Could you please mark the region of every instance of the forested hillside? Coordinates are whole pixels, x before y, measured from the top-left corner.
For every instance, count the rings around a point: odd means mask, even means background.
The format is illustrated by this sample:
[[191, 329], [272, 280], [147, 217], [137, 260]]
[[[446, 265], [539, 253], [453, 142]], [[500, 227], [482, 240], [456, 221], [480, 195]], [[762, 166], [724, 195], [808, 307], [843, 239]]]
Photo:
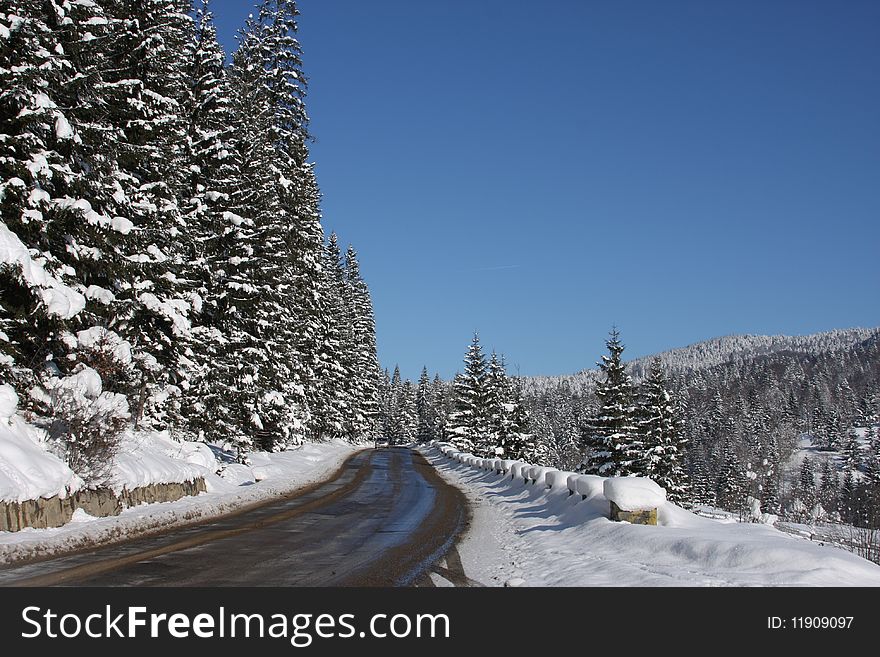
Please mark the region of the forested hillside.
[[[764, 511], [796, 517], [876, 524], [880, 441], [876, 433], [880, 415], [880, 329], [854, 329], [794, 338], [749, 336], [723, 338], [660, 354], [653, 362], [666, 373], [678, 428], [686, 444], [682, 445], [690, 502], [714, 505], [748, 516], [750, 497], [759, 501]], [[599, 370], [589, 370], [571, 377], [530, 379], [525, 382], [533, 430], [547, 447], [549, 461], [561, 467], [575, 467], [582, 459], [601, 404], [596, 394], [605, 379]], [[650, 359], [639, 359], [626, 364], [627, 373], [637, 385], [651, 379], [645, 376]], [[808, 474], [800, 472], [805, 444], [819, 457], [813, 466], [807, 453]]]

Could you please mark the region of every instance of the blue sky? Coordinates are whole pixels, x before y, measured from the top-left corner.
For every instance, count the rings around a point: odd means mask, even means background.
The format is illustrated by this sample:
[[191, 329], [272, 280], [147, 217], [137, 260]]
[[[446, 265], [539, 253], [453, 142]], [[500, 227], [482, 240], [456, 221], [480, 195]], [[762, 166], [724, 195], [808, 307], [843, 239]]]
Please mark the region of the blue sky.
[[[424, 364], [447, 379], [457, 370], [474, 329], [486, 347], [505, 353], [512, 370], [525, 375], [571, 373], [595, 364], [611, 324], [618, 325], [630, 358], [732, 333], [801, 334], [837, 328], [880, 325], [880, 3], [851, 1], [695, 2], [502, 1], [300, 0], [300, 36], [310, 83], [308, 100], [325, 226], [356, 246], [375, 303], [380, 361], [414, 379]], [[234, 47], [233, 35], [251, 9], [249, 0], [213, 0], [223, 44]]]

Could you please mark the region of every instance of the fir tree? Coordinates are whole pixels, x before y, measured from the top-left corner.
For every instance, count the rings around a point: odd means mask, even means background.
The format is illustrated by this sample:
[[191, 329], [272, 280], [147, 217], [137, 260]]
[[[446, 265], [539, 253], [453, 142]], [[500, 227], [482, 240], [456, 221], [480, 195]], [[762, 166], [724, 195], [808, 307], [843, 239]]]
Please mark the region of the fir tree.
[[347, 347], [351, 353], [351, 385], [350, 389], [351, 407], [351, 439], [370, 438], [375, 435], [378, 412], [378, 390], [380, 375], [376, 347], [375, 321], [369, 288], [361, 276], [356, 250], [349, 245], [345, 258], [345, 268], [346, 296], [350, 311], [350, 341]]
[[643, 455], [639, 462], [633, 463], [633, 470], [656, 481], [660, 486], [666, 489], [668, 499], [674, 502], [679, 502], [687, 498], [687, 481], [682, 458], [683, 447], [686, 443], [681, 431], [676, 410], [664, 376], [660, 359], [656, 357], [651, 363], [648, 377], [642, 386], [642, 404], [640, 408], [639, 428], [644, 446]]
[[610, 355], [603, 356], [599, 366], [603, 376], [596, 385], [596, 394], [601, 404], [598, 414], [591, 423], [587, 438], [588, 456], [579, 469], [586, 472], [607, 476], [625, 476], [636, 473], [636, 464], [641, 454], [641, 440], [636, 429], [632, 382], [621, 359], [624, 348], [617, 330], [613, 329], [606, 343]]
[[447, 386], [442, 380], [439, 374], [436, 374], [431, 385], [431, 399], [433, 404], [434, 412], [432, 416], [432, 421], [431, 431], [434, 439], [444, 439], [447, 434], [447, 418], [450, 412], [449, 405], [449, 398]]
[[416, 395], [416, 401], [418, 424], [416, 439], [420, 442], [429, 442], [432, 438], [432, 405], [430, 395], [430, 381], [427, 368], [428, 367], [424, 366], [419, 379]]
[[799, 475], [797, 493], [800, 500], [805, 508], [807, 513], [811, 514], [817, 500], [816, 495], [815, 472], [813, 460], [809, 457], [805, 457], [801, 464]]
[[464, 359], [465, 368], [463, 373], [457, 375], [453, 381], [453, 410], [447, 422], [447, 430], [450, 442], [461, 451], [472, 452], [485, 442], [489, 433], [488, 423], [485, 412], [487, 365], [480, 343], [478, 335], [475, 333]]
[[862, 463], [862, 450], [859, 438], [854, 428], [848, 431], [846, 441], [843, 446], [844, 459], [845, 467], [854, 470], [859, 470]]

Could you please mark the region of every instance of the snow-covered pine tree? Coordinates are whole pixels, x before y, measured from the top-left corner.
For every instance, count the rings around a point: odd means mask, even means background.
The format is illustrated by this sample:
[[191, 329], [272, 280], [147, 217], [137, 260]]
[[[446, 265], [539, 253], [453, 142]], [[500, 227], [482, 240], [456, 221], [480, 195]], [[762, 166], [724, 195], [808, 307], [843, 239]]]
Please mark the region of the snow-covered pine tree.
[[718, 475], [716, 495], [716, 504], [727, 511], [742, 513], [746, 506], [749, 482], [746, 476], [746, 470], [743, 466], [735, 450], [731, 439], [726, 439], [722, 447], [721, 460]]
[[402, 438], [401, 433], [401, 429], [403, 422], [401, 416], [403, 412], [400, 406], [401, 394], [403, 384], [399, 366], [396, 365], [390, 380], [390, 384], [388, 390], [387, 413], [387, 436], [391, 442], [399, 442]]
[[858, 434], [854, 428], [850, 428], [846, 435], [846, 439], [843, 445], [844, 464], [846, 468], [854, 470], [859, 470], [862, 464], [862, 450], [860, 440]]
[[627, 476], [636, 472], [634, 464], [641, 458], [642, 445], [636, 425], [633, 386], [631, 379], [621, 358], [625, 346], [621, 343], [619, 332], [614, 328], [605, 344], [610, 355], [603, 356], [599, 366], [604, 377], [596, 383], [596, 395], [601, 403], [598, 413], [587, 429], [586, 441], [588, 449], [587, 456], [578, 470], [603, 476]]
[[766, 513], [779, 514], [781, 510], [780, 503], [780, 493], [781, 465], [777, 437], [773, 434], [768, 432], [761, 447], [759, 457], [759, 482], [761, 510]]
[[[189, 105], [190, 86], [187, 73], [193, 29], [189, 0], [146, 0], [136, 3], [104, 3], [108, 24], [112, 26], [103, 45], [105, 56], [96, 93], [101, 112], [115, 129], [115, 150], [114, 199], [131, 229], [121, 246], [120, 271], [114, 272], [119, 281], [112, 326], [134, 346], [140, 356], [141, 388], [134, 405], [135, 417], [166, 427], [176, 417], [174, 398], [186, 376], [179, 348], [190, 331], [190, 306], [185, 283], [180, 278], [182, 263], [187, 260], [186, 229], [178, 201], [186, 181], [186, 126], [183, 109]], [[106, 148], [106, 143], [92, 143], [92, 149]]]
[[392, 404], [391, 378], [387, 368], [381, 372], [378, 389], [378, 407], [377, 430], [380, 437], [389, 438], [390, 436]]
[[[64, 356], [71, 350], [60, 337], [70, 321], [83, 310], [87, 299], [79, 290], [82, 282], [64, 245], [72, 224], [87, 224], [82, 212], [88, 202], [85, 198], [76, 208], [72, 188], [85, 181], [75, 158], [78, 136], [71, 126], [62, 96], [66, 85], [77, 75], [76, 67], [65, 54], [62, 42], [71, 39], [71, 31], [55, 35], [56, 13], [64, 11], [55, 3], [13, 2], [0, 7], [0, 24], [3, 36], [0, 40], [0, 197], [0, 341], [3, 381], [15, 384], [21, 401], [32, 403], [28, 391], [45, 375], [67, 367]], [[83, 245], [94, 248], [94, 241]]]
[[453, 409], [447, 421], [447, 433], [449, 442], [461, 451], [472, 452], [485, 442], [489, 431], [486, 415], [486, 391], [487, 363], [481, 347], [478, 334], [475, 333], [464, 359], [464, 372], [456, 375], [453, 381]]
[[188, 286], [193, 312], [193, 326], [187, 341], [185, 354], [190, 368], [189, 385], [184, 387], [181, 400], [182, 430], [218, 443], [235, 442], [238, 437], [249, 430], [249, 423], [240, 421], [232, 407], [240, 397], [234, 386], [240, 360], [230, 346], [230, 316], [234, 322], [236, 308], [230, 307], [227, 275], [228, 259], [235, 257], [237, 242], [244, 239], [240, 227], [230, 221], [231, 191], [235, 184], [238, 163], [234, 157], [237, 126], [232, 106], [232, 91], [225, 63], [225, 54], [219, 44], [208, 2], [204, 0], [197, 13], [189, 69], [191, 106], [187, 108], [187, 185], [181, 205], [186, 224], [189, 258], [184, 264], [182, 277]]
[[815, 479], [815, 466], [813, 460], [808, 455], [801, 463], [797, 488], [797, 497], [801, 502], [807, 514], [811, 513], [817, 501], [817, 495]]
[[852, 469], [845, 469], [838, 502], [838, 512], [843, 523], [853, 524], [856, 518], [857, 501], [856, 484]]
[[356, 250], [350, 245], [345, 254], [345, 277], [348, 303], [350, 307], [351, 323], [351, 342], [347, 348], [351, 350], [352, 374], [352, 399], [351, 422], [352, 439], [373, 438], [377, 431], [379, 371], [376, 343], [375, 322], [371, 296], [367, 285], [361, 275]]
[[523, 395], [522, 381], [518, 377], [509, 382], [508, 389], [507, 415], [506, 419], [507, 427], [505, 441], [502, 445], [504, 458], [523, 460], [537, 464], [546, 464], [547, 455], [545, 446], [539, 442], [531, 431], [531, 419]]
[[497, 457], [505, 452], [505, 445], [509, 440], [509, 411], [511, 410], [508, 406], [510, 396], [509, 383], [503, 359], [493, 351], [488, 362], [485, 379], [484, 390], [483, 410], [488, 431], [475, 444], [475, 454], [487, 458]]
[[713, 484], [702, 437], [691, 440], [687, 454], [689, 477], [691, 488], [689, 502], [693, 505], [716, 505], [716, 486]]
[[416, 389], [412, 382], [407, 379], [400, 386], [396, 405], [398, 410], [396, 417], [395, 436], [395, 442], [402, 444], [410, 443], [415, 440], [418, 429], [418, 418], [416, 402]]
[[432, 406], [430, 394], [430, 381], [427, 367], [424, 365], [418, 382], [416, 393], [416, 403], [418, 423], [416, 438], [420, 442], [429, 442], [432, 438]]
[[430, 397], [432, 402], [433, 412], [432, 416], [431, 433], [433, 439], [442, 440], [446, 438], [447, 434], [447, 420], [449, 413], [449, 403], [448, 386], [437, 373], [434, 378], [431, 385], [431, 392]]
[[840, 484], [839, 475], [836, 469], [832, 465], [829, 459], [822, 459], [820, 482], [818, 492], [818, 499], [825, 512], [833, 517], [838, 513], [838, 502], [840, 495]]
[[345, 281], [338, 238], [335, 233], [331, 233], [325, 248], [320, 293], [323, 303], [321, 334], [321, 348], [318, 354], [318, 367], [315, 373], [321, 394], [312, 410], [314, 431], [321, 439], [340, 438], [348, 435], [351, 415], [351, 381], [353, 376], [351, 319], [346, 301]]
[[642, 459], [633, 464], [633, 470], [639, 474], [653, 479], [662, 487], [666, 489], [668, 499], [677, 503], [687, 499], [687, 477], [683, 461], [683, 450], [686, 440], [682, 433], [678, 416], [663, 370], [661, 360], [656, 358], [651, 361], [648, 377], [641, 386], [642, 402], [639, 411], [638, 427], [644, 445]]
[[324, 299], [320, 296], [323, 238], [318, 207], [319, 196], [311, 165], [307, 163], [308, 118], [304, 109], [305, 79], [301, 69], [300, 47], [296, 39], [296, 7], [293, 1], [266, 0], [259, 6], [258, 15], [249, 17], [233, 60], [231, 75], [236, 121], [239, 125], [236, 153], [239, 174], [231, 192], [232, 208], [227, 220], [242, 229], [244, 239], [229, 259], [228, 287], [243, 318], [230, 337], [239, 352], [252, 356], [239, 370], [237, 387], [250, 386], [242, 405], [266, 447], [300, 441], [307, 435], [318, 438], [311, 412], [323, 394], [316, 375]]

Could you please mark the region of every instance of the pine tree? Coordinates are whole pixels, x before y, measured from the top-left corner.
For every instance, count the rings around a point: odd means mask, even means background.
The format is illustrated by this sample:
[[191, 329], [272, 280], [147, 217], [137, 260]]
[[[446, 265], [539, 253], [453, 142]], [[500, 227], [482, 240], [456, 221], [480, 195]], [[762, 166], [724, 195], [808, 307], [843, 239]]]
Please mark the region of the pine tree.
[[651, 363], [648, 377], [642, 385], [642, 404], [640, 408], [638, 428], [644, 445], [642, 460], [633, 464], [633, 470], [644, 476], [652, 478], [662, 487], [666, 489], [668, 499], [674, 502], [679, 502], [687, 498], [687, 476], [683, 466], [682, 455], [686, 440], [682, 434], [676, 410], [664, 376], [660, 359], [655, 357]]
[[854, 428], [851, 428], [847, 434], [846, 442], [844, 443], [843, 448], [845, 467], [854, 470], [859, 470], [862, 463], [862, 450], [859, 438]]
[[447, 385], [444, 383], [439, 374], [436, 374], [431, 385], [431, 398], [434, 411], [432, 415], [431, 433], [434, 439], [445, 439], [447, 432], [447, 418], [450, 413]]
[[189, 66], [191, 85], [187, 145], [188, 175], [182, 208], [187, 228], [186, 248], [189, 254], [183, 277], [188, 285], [193, 311], [193, 326], [188, 342], [189, 385], [184, 388], [181, 412], [189, 433], [221, 444], [233, 441], [247, 429], [238, 421], [231, 407], [239, 397], [232, 385], [239, 362], [237, 354], [229, 348], [228, 295], [224, 279], [234, 241], [243, 238], [235, 224], [230, 222], [230, 193], [236, 176], [236, 164], [230, 154], [234, 150], [235, 126], [231, 103], [232, 92], [225, 64], [225, 54], [218, 42], [212, 16], [206, 0], [198, 10], [191, 61]]
[[809, 515], [817, 502], [816, 496], [815, 473], [813, 460], [809, 457], [805, 457], [800, 467], [797, 491], [797, 495]]
[[838, 502], [838, 512], [843, 523], [849, 524], [853, 524], [856, 519], [857, 499], [855, 482], [852, 469], [846, 469], [844, 475], [840, 490], [840, 496]]
[[529, 413], [524, 400], [521, 380], [517, 379], [508, 385], [509, 395], [507, 418], [507, 429], [505, 439], [502, 445], [504, 458], [522, 460], [537, 464], [545, 464], [546, 458], [546, 449], [536, 440], [536, 436], [531, 431], [531, 422]]
[[472, 452], [485, 442], [489, 433], [489, 429], [485, 411], [486, 391], [487, 363], [481, 347], [478, 335], [475, 333], [464, 359], [465, 368], [463, 373], [457, 374], [453, 382], [453, 411], [450, 415], [447, 424], [448, 439], [458, 450]]
[[832, 514], [836, 514], [840, 495], [840, 484], [838, 475], [835, 469], [833, 468], [829, 459], [823, 459], [821, 470], [820, 483], [818, 493], [819, 502], [827, 513]]
[[405, 421], [402, 416], [404, 411], [401, 407], [402, 387], [403, 383], [398, 366], [395, 366], [389, 385], [387, 407], [387, 435], [391, 443], [402, 442], [403, 438], [402, 428]]
[[727, 439], [724, 444], [722, 450], [720, 467], [718, 475], [718, 485], [716, 493], [716, 502], [720, 507], [729, 511], [740, 512], [745, 505], [747, 490], [747, 481], [745, 477], [745, 471], [733, 447], [731, 440]]
[[695, 505], [703, 504], [713, 506], [717, 503], [716, 486], [712, 483], [702, 438], [691, 442], [687, 454], [689, 469], [689, 477], [691, 488], [690, 502]]
[[617, 330], [613, 329], [606, 343], [609, 353], [599, 364], [603, 377], [596, 385], [596, 394], [601, 404], [598, 414], [591, 424], [587, 438], [588, 455], [579, 469], [586, 472], [607, 476], [625, 476], [636, 473], [635, 464], [641, 456], [642, 445], [635, 423], [635, 408], [633, 404], [633, 386], [621, 358], [624, 348]]
[[381, 374], [378, 390], [378, 430], [382, 437], [390, 439], [391, 435], [391, 422], [393, 395], [392, 390], [391, 378], [386, 367]]
[[487, 430], [481, 441], [476, 445], [476, 454], [485, 457], [495, 457], [505, 453], [505, 444], [509, 442], [509, 405], [510, 388], [504, 365], [503, 358], [493, 352], [487, 366], [484, 389], [483, 410], [487, 426]]
[[[56, 14], [66, 15], [56, 3], [9, 3], [0, 10], [0, 22], [5, 32], [0, 45], [0, 124], [4, 133], [0, 139], [0, 240], [3, 244], [0, 266], [0, 345], [4, 356], [4, 378], [17, 386], [20, 400], [29, 404], [28, 390], [53, 367], [66, 369], [65, 357], [71, 349], [58, 339], [70, 320], [82, 313], [87, 298], [76, 290], [80, 283], [63, 244], [71, 233], [80, 238], [87, 221], [84, 214], [89, 195], [83, 170], [75, 163], [82, 139], [71, 125], [63, 90], [76, 74], [75, 64], [56, 50], [74, 39], [71, 29], [55, 34]], [[94, 249], [95, 241], [83, 244]]]
[[351, 413], [352, 439], [371, 438], [375, 435], [378, 412], [378, 389], [380, 377], [376, 346], [375, 322], [370, 292], [360, 273], [360, 268], [355, 249], [349, 245], [345, 258], [345, 277], [348, 303], [350, 307], [351, 324], [350, 343], [347, 348], [352, 352], [352, 385], [351, 389], [352, 407]]
[[775, 436], [770, 433], [761, 447], [758, 472], [759, 478], [760, 501], [762, 510], [766, 513], [779, 514], [781, 509], [780, 504], [780, 479], [781, 473], [778, 443]]
[[413, 442], [416, 438], [418, 427], [418, 417], [416, 403], [416, 391], [415, 387], [410, 380], [405, 380], [400, 387], [397, 404], [398, 411], [396, 416], [397, 422], [395, 433], [396, 441], [403, 444]]
[[345, 278], [337, 236], [332, 232], [325, 249], [320, 294], [324, 301], [325, 311], [323, 316], [321, 348], [318, 354], [319, 367], [316, 372], [321, 394], [312, 409], [315, 432], [320, 439], [342, 437], [348, 434], [346, 423], [350, 421], [352, 394], [350, 386], [354, 368], [349, 349], [353, 340], [348, 309], [346, 305]]
[[307, 163], [308, 118], [304, 108], [305, 83], [296, 33], [296, 6], [292, 1], [265, 0], [245, 24], [230, 73], [233, 92], [233, 111], [239, 127], [233, 157], [238, 169], [230, 193], [230, 209], [226, 219], [242, 233], [227, 261], [226, 284], [237, 319], [230, 332], [231, 350], [248, 355], [233, 385], [242, 398], [239, 405], [265, 443], [296, 442], [308, 436], [322, 440], [325, 427], [335, 425], [314, 412], [326, 398], [318, 371], [326, 300], [320, 295], [324, 246], [318, 206], [319, 197], [311, 165]]
[[432, 438], [431, 414], [430, 381], [427, 368], [424, 365], [419, 380], [416, 395], [416, 403], [418, 422], [416, 438], [419, 442], [429, 442]]
[[[187, 68], [191, 55], [193, 27], [188, 0], [145, 0], [136, 4], [106, 3], [109, 22], [114, 26], [107, 36], [96, 104], [115, 130], [115, 169], [113, 176], [115, 208], [130, 228], [120, 246], [123, 257], [118, 259], [116, 302], [113, 308], [112, 326], [142, 354], [140, 361], [141, 387], [134, 403], [135, 419], [163, 427], [176, 420], [180, 385], [187, 380], [187, 367], [181, 360], [181, 348], [189, 337], [191, 305], [181, 273], [186, 258], [186, 229], [178, 199], [185, 184], [186, 160], [186, 126], [182, 109], [191, 104]], [[106, 139], [97, 144], [89, 140], [92, 151], [107, 148]]]

